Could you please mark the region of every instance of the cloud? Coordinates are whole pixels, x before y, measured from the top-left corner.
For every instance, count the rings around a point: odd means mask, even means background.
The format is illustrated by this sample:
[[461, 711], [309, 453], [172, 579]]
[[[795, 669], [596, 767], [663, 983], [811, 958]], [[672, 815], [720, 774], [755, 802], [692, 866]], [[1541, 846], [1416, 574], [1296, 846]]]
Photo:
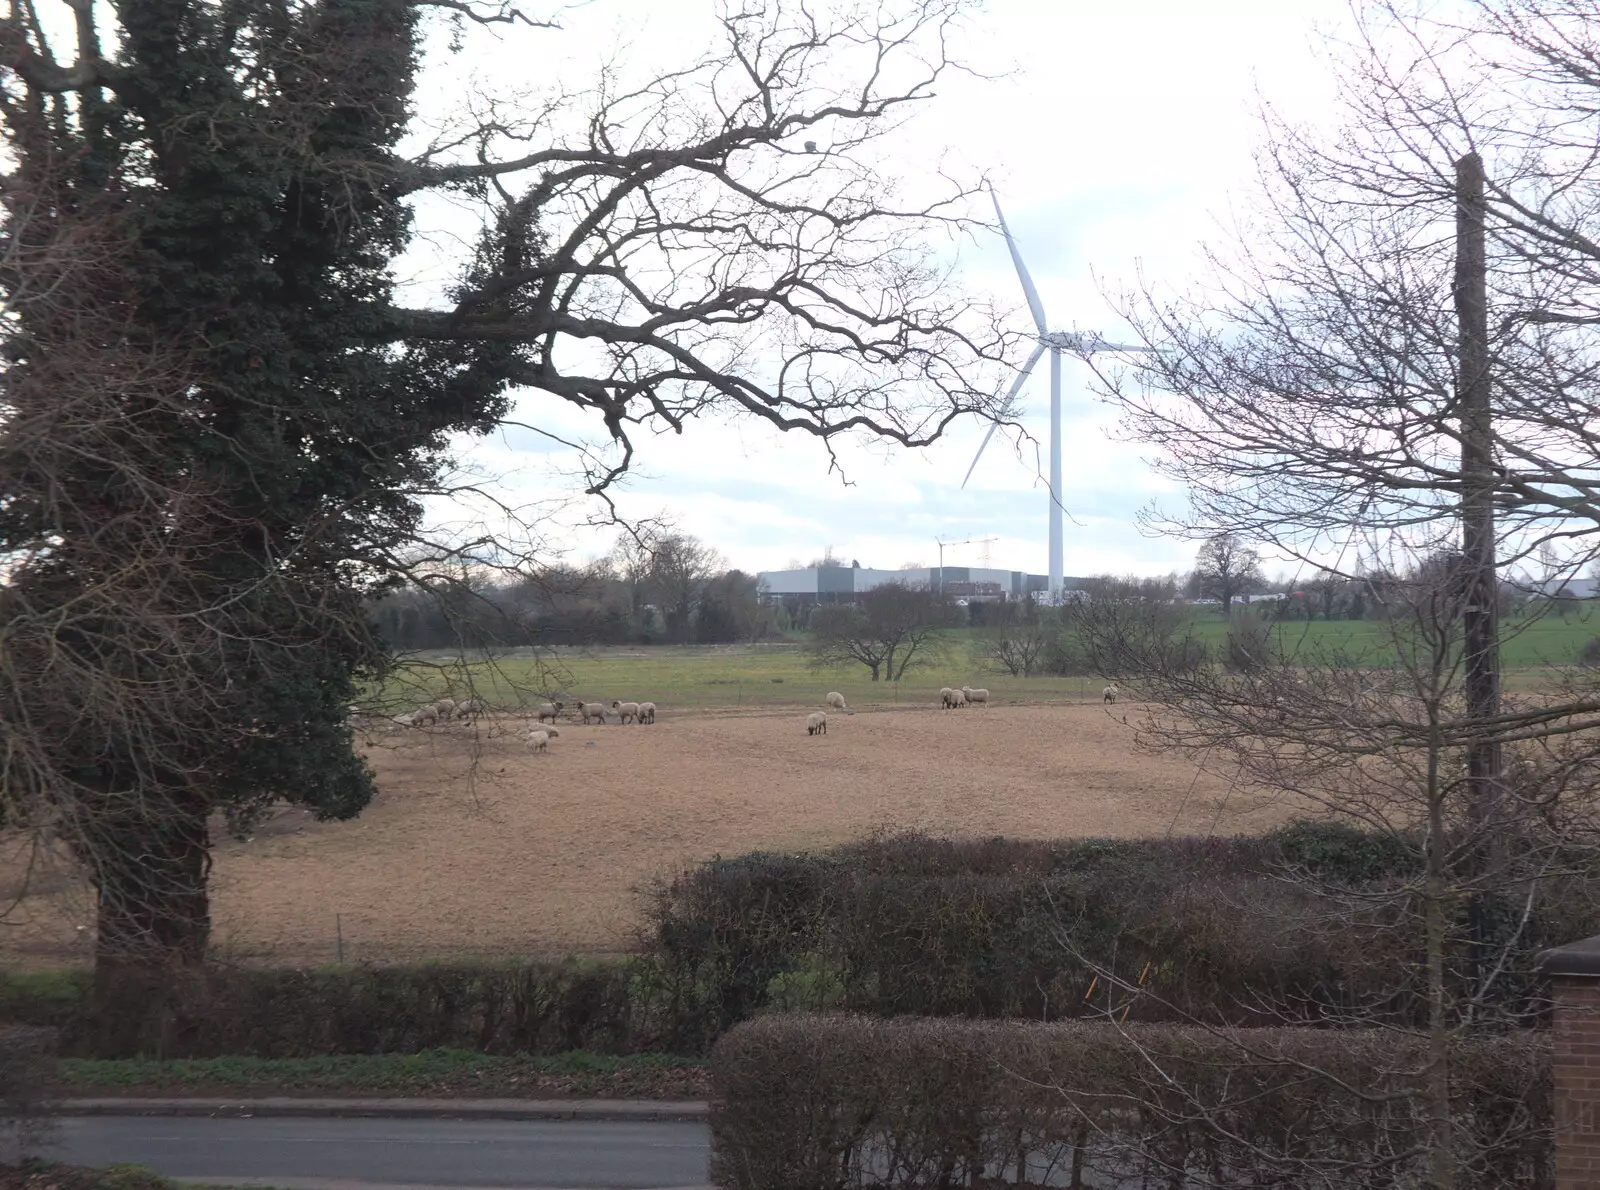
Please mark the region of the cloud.
[[[1290, 118], [1317, 119], [1328, 111], [1334, 83], [1312, 21], [1338, 16], [1323, 0], [1151, 0], [1123, 5], [998, 0], [963, 40], [962, 52], [988, 70], [1015, 68], [1003, 78], [956, 77], [895, 137], [894, 150], [909, 173], [966, 166], [990, 173], [1054, 326], [1116, 332], [1117, 320], [1105, 297], [1146, 278], [1179, 288], [1199, 267], [1201, 241], [1212, 238], [1238, 196], [1252, 192], [1257, 89]], [[976, 422], [953, 428], [946, 441], [919, 453], [854, 441], [836, 442], [838, 472], [820, 442], [743, 419], [699, 421], [680, 434], [638, 436], [636, 474], [617, 494], [628, 516], [668, 512], [739, 565], [754, 570], [812, 556], [827, 545], [876, 567], [935, 557], [935, 539], [997, 535], [990, 555], [996, 564], [1039, 572], [1045, 563], [1048, 367], [1044, 361], [1023, 392], [1028, 441], [998, 433], [965, 492], [959, 486], [986, 427]], [[564, 32], [521, 33], [429, 67], [419, 97], [425, 119], [439, 119], [475, 76], [500, 89], [522, 88], [532, 54], [554, 87], [591, 81], [601, 60], [620, 55], [623, 71], [688, 59], [709, 44], [713, 7], [707, 0], [658, 0], [654, 3], [592, 4], [566, 10]], [[1192, 543], [1144, 538], [1133, 519], [1153, 499], [1180, 506], [1184, 495], [1145, 464], [1146, 448], [1117, 440], [1114, 416], [1089, 396], [1086, 369], [1069, 360], [1064, 373], [1063, 500], [1073, 518], [1067, 526], [1067, 570], [1158, 573], [1190, 564]], [[546, 434], [573, 442], [605, 443], [599, 422], [549, 395], [527, 392], [517, 401], [516, 426], [458, 447], [461, 457], [523, 499], [572, 495], [579, 457]], [[456, 199], [430, 199], [417, 213], [423, 233], [404, 266], [412, 292], [437, 301], [477, 229]], [[992, 237], [960, 248], [960, 276], [1026, 314], [1003, 242]], [[567, 548], [595, 553], [608, 543], [593, 527], [551, 524]]]

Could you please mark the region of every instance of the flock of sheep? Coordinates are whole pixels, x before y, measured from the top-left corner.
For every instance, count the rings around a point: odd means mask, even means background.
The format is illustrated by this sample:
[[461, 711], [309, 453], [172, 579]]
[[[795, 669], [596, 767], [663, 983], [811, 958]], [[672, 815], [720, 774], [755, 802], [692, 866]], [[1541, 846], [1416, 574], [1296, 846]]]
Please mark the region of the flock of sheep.
[[[613, 700], [607, 709], [605, 703], [579, 700], [574, 707], [576, 720], [585, 725], [592, 721], [604, 724], [607, 720], [608, 711], [616, 715], [618, 724], [653, 724], [656, 720], [657, 708], [655, 702], [640, 702]], [[554, 725], [566, 704], [560, 701], [553, 701], [536, 707], [536, 720], [539, 725], [531, 729], [526, 736], [527, 747], [534, 752], [547, 752], [550, 739], [559, 738], [560, 732]], [[551, 726], [543, 726], [547, 721]]]
[[[614, 700], [609, 704], [579, 700], [574, 705], [572, 715], [577, 722], [587, 725], [591, 722], [606, 724], [608, 714], [614, 714], [618, 724], [653, 724], [656, 720], [656, 703]], [[488, 710], [483, 700], [473, 698], [460, 701], [442, 698], [408, 714], [395, 717], [394, 722], [403, 726], [418, 727], [456, 720], [470, 720]], [[567, 705], [559, 700], [540, 704], [535, 710], [537, 725], [526, 733], [525, 740], [529, 750], [538, 753], [548, 752], [550, 741], [561, 736], [554, 724]], [[940, 689], [941, 706], [946, 710], [989, 704], [990, 697], [988, 689], [963, 686], [958, 688], [946, 687]], [[827, 712], [819, 711], [807, 715], [806, 727], [808, 736], [826, 735], [827, 731]], [[843, 694], [833, 690], [823, 700], [830, 709], [851, 714]], [[1114, 704], [1120, 691], [1114, 682], [1102, 690], [1103, 703]]]
[[[415, 711], [395, 717], [393, 721], [400, 725], [410, 727], [426, 726], [454, 720], [470, 720], [487, 711], [487, 706], [482, 700], [474, 698], [458, 701], [446, 696]], [[358, 708], [352, 706], [351, 713], [358, 714]]]

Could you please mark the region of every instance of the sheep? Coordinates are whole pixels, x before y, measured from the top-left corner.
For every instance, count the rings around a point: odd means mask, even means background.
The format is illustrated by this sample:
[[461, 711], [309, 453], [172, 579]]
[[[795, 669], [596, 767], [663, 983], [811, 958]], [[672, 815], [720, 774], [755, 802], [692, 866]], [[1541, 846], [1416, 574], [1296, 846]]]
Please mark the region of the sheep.
[[557, 701], [540, 705], [536, 710], [537, 720], [542, 723], [548, 719], [553, 725], [564, 706], [564, 702]]
[[530, 750], [536, 752], [547, 752], [550, 739], [560, 737], [559, 729], [552, 727], [530, 731], [527, 735], [527, 743]]
[[1112, 683], [1105, 686], [1102, 692], [1103, 701], [1106, 705], [1115, 703], [1119, 692], [1118, 684]]
[[829, 692], [825, 697], [825, 701], [828, 706], [836, 710], [848, 712], [845, 697], [840, 692]]
[[637, 724], [640, 714], [640, 704], [636, 702], [623, 702], [614, 699], [610, 707], [619, 714], [619, 724], [626, 724], [631, 717]]
[[653, 702], [641, 702], [639, 705], [639, 723], [654, 723], [656, 718], [656, 704]]
[[974, 688], [963, 686], [962, 692], [969, 703], [988, 705], [989, 691], [983, 688]]
[[968, 706], [968, 701], [964, 692], [960, 689], [953, 689], [951, 692], [951, 700], [949, 704], [951, 708], [962, 708]]
[[807, 729], [808, 735], [813, 736], [826, 733], [827, 725], [827, 715], [822, 712], [814, 712], [807, 717]]
[[420, 726], [426, 723], [430, 725], [438, 723], [439, 717], [439, 712], [436, 705], [431, 704], [411, 713], [410, 720], [410, 726]]
[[943, 709], [949, 709], [953, 706], [952, 697], [954, 692], [952, 688], [948, 687], [942, 687], [939, 692], [941, 700], [941, 705]]
[[587, 725], [591, 717], [601, 724], [605, 723], [606, 708], [603, 703], [581, 701], [577, 704], [582, 723]]
[[457, 719], [469, 719], [477, 715], [486, 713], [488, 708], [485, 701], [474, 698], [465, 700], [457, 704], [454, 709], [454, 714]]
[[447, 697], [435, 701], [431, 706], [437, 713], [439, 720], [445, 722], [450, 721], [457, 705], [455, 700]]

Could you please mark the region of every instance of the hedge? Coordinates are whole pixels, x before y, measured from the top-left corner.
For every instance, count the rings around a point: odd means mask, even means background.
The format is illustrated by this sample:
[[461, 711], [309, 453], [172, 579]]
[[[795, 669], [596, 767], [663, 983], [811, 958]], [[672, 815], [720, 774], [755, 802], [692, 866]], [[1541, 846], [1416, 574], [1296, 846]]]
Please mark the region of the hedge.
[[[551, 1054], [577, 1050], [616, 1054], [656, 1050], [659, 1036], [677, 1031], [662, 1015], [665, 999], [649, 978], [647, 964], [625, 962], [588, 965], [574, 963], [335, 968], [314, 970], [209, 968], [174, 992], [164, 1043], [143, 1056], [158, 1058], [206, 1057], [231, 1054], [267, 1058], [293, 1058], [340, 1054], [416, 1053], [436, 1049], [461, 1049], [493, 1054]], [[88, 973], [14, 976], [0, 981], [0, 1020], [59, 1029], [63, 1056], [94, 1057]]]
[[[1390, 1031], [1289, 1028], [1214, 1031], [1174, 1025], [1115, 1026], [1083, 1021], [1054, 1024], [818, 1015], [765, 1017], [730, 1030], [712, 1053], [712, 1181], [726, 1190], [868, 1190], [876, 1188], [1039, 1186], [1237, 1190], [1277, 1187], [1304, 1190], [1396, 1190], [1424, 1185], [1427, 1122], [1418, 1096], [1426, 1042]], [[1524, 1032], [1459, 1041], [1451, 1051], [1460, 1190], [1546, 1190], [1554, 1185], [1549, 1048], [1543, 1034]]]
[[[773, 1008], [1045, 1020], [1126, 1012], [1131, 1020], [1195, 1020], [1240, 1026], [1347, 1021], [1352, 1014], [1409, 1027], [1423, 1020], [1421, 936], [1405, 897], [1348, 898], [1346, 891], [1386, 892], [1406, 884], [1421, 862], [1420, 844], [1336, 825], [1299, 823], [1261, 837], [1040, 841], [943, 839], [916, 834], [888, 835], [823, 853], [758, 853], [700, 864], [656, 888], [649, 912], [652, 950], [675, 1002], [671, 1019], [696, 1033], [674, 1038], [668, 1048], [696, 1053], [732, 1024]], [[1541, 886], [1490, 1011], [1514, 1021], [1537, 1015], [1543, 1002], [1531, 959], [1541, 949], [1600, 932], [1599, 853], [1586, 853]], [[1456, 936], [1458, 964], [1465, 966], [1465, 906]], [[1338, 920], [1339, 930], [1308, 928], [1310, 924]]]

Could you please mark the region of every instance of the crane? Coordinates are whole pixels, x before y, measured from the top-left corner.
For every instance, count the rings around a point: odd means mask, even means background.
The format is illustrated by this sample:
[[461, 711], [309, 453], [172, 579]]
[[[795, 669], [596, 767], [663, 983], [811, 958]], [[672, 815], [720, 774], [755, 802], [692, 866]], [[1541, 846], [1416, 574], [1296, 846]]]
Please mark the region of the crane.
[[990, 562], [989, 547], [990, 543], [997, 541], [998, 537], [988, 537], [949, 542], [936, 538], [939, 548], [939, 588], [942, 592], [944, 584], [943, 565], [943, 551], [946, 545], [955, 546], [970, 544], [979, 544], [983, 545], [982, 562], [984, 567], [988, 569]]

